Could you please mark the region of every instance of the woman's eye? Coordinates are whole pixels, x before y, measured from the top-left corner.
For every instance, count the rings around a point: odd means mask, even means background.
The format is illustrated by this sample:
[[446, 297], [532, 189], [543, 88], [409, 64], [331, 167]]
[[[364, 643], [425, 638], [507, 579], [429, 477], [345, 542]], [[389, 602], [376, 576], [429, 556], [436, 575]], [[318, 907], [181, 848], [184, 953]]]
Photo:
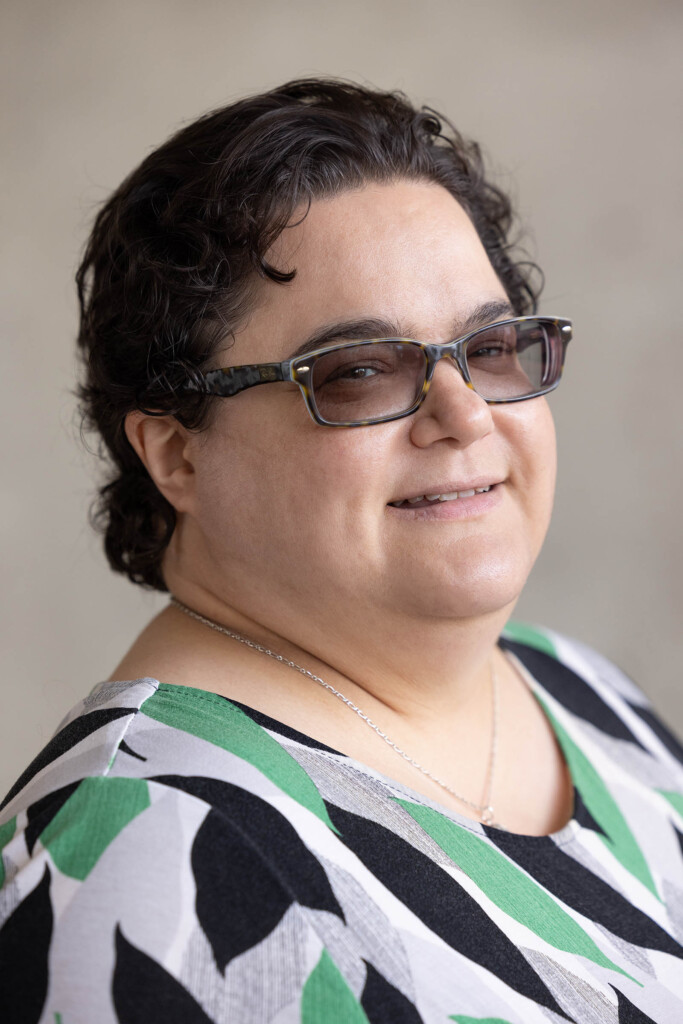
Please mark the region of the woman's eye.
[[381, 372], [378, 368], [365, 365], [351, 365], [338, 368], [337, 370], [328, 376], [327, 381], [332, 382], [338, 380], [358, 380], [356, 381], [366, 380], [376, 375]]
[[358, 366], [350, 368], [342, 375], [356, 379], [363, 379], [375, 375], [378, 371], [374, 368], [367, 366]]
[[468, 353], [468, 359], [479, 358], [493, 358], [508, 354], [513, 350], [511, 348], [503, 345], [489, 345], [487, 346], [480, 346], [473, 351]]

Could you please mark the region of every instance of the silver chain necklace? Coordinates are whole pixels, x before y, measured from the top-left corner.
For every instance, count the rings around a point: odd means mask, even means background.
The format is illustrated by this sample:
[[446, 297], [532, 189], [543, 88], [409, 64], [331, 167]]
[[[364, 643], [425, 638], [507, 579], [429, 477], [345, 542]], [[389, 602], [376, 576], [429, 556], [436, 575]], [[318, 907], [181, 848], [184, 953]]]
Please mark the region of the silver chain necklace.
[[491, 663], [492, 702], [493, 706], [492, 723], [492, 739], [487, 776], [486, 800], [483, 804], [476, 803], [461, 795], [446, 783], [428, 771], [399, 747], [352, 701], [331, 685], [305, 668], [266, 647], [203, 616], [172, 596], [171, 604], [198, 622], [288, 666], [322, 686], [349, 707], [397, 753], [405, 760], [461, 802], [476, 811], [482, 823], [488, 825], [495, 825], [493, 807], [490, 802], [493, 782], [497, 744], [498, 720], [498, 681], [493, 659]]

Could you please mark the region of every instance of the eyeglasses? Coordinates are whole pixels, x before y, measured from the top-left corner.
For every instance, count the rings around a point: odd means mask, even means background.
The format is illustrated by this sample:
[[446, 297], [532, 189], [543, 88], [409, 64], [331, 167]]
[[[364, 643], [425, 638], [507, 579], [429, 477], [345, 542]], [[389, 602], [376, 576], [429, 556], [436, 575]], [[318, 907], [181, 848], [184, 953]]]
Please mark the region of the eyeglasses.
[[186, 388], [222, 397], [231, 397], [253, 386], [280, 381], [292, 381], [299, 386], [311, 417], [320, 425], [336, 427], [353, 427], [381, 423], [409, 416], [417, 410], [427, 395], [437, 362], [446, 358], [456, 366], [467, 385], [489, 404], [518, 402], [544, 395], [559, 386], [567, 345], [572, 336], [572, 322], [563, 318], [528, 316], [508, 319], [485, 326], [444, 344], [430, 344], [403, 338], [386, 338], [344, 342], [317, 349], [283, 362], [235, 366], [209, 371]]

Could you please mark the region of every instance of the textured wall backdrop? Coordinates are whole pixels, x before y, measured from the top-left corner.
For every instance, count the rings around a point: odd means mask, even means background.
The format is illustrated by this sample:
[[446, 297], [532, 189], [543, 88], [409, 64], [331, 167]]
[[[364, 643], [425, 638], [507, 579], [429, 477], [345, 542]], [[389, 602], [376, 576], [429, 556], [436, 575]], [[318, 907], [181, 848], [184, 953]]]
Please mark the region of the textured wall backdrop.
[[80, 447], [73, 403], [75, 307], [72, 273], [96, 207], [144, 155], [184, 121], [229, 100], [303, 74], [326, 73], [404, 90], [414, 99], [442, 109], [486, 147], [504, 185], [513, 182], [532, 251], [548, 275], [542, 311], [574, 317], [575, 332], [564, 386], [553, 399], [560, 443], [560, 478], [555, 518], [545, 551], [519, 607], [519, 617], [547, 624], [592, 643], [630, 672], [677, 730], [683, 732], [680, 674], [683, 570], [680, 540], [683, 362], [681, 336], [681, 47], [683, 43], [683, 6], [662, 0], [575, 0], [569, 5], [536, 0], [348, 0], [343, 4], [306, 0], [118, 0], [117, 4], [5, 0], [1, 36], [3, 89], [2, 382], [2, 697], [0, 784], [2, 791], [47, 739], [65, 710], [109, 672], [137, 631], [164, 602], [111, 575], [86, 519], [96, 461]]

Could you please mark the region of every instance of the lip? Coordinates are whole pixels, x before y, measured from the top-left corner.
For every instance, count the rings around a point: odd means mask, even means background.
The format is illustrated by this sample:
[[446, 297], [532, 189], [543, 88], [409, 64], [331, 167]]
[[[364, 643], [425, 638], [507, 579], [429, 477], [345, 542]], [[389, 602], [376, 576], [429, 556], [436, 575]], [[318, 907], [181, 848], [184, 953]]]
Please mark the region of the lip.
[[[408, 506], [398, 507], [391, 505], [387, 505], [387, 512], [392, 515], [413, 520], [440, 521], [451, 521], [472, 518], [482, 515], [496, 508], [501, 502], [503, 498], [503, 487], [499, 484], [490, 484], [491, 490], [465, 498], [460, 498], [443, 502], [437, 501], [430, 505], [418, 508]], [[481, 487], [490, 486], [486, 483], [476, 485]], [[461, 487], [462, 490], [473, 489], [470, 487]], [[453, 493], [447, 490], [439, 493]]]
[[[388, 504], [398, 501], [409, 501], [413, 498], [421, 497], [427, 495], [442, 494], [446, 494], [489, 487], [493, 488], [503, 481], [500, 479], [488, 477], [488, 478], [481, 477], [472, 481], [442, 484], [438, 486], [430, 486], [420, 491], [415, 491], [410, 494], [406, 494], [392, 498]], [[470, 499], [456, 499], [459, 501], [466, 501]]]

